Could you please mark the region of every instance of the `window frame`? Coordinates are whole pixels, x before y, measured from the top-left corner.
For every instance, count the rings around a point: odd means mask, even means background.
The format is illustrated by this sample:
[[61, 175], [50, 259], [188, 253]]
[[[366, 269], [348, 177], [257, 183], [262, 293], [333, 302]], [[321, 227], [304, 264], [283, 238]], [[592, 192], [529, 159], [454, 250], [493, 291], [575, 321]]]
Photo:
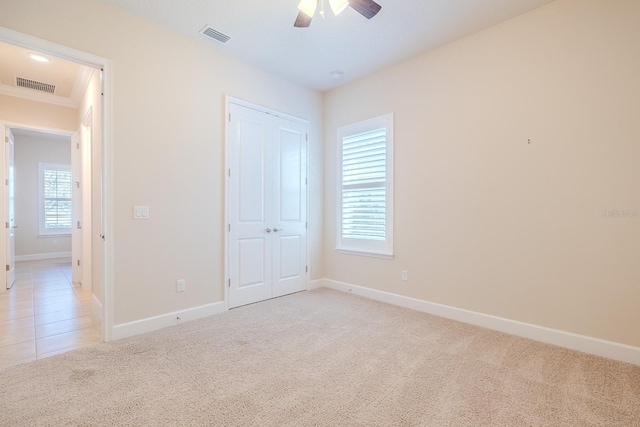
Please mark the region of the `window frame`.
[[[393, 151], [394, 140], [393, 125], [393, 114], [391, 113], [354, 123], [342, 126], [337, 129], [337, 195], [336, 199], [337, 205], [336, 214], [337, 218], [336, 237], [336, 252], [387, 259], [393, 259]], [[343, 199], [343, 166], [342, 162], [343, 138], [383, 128], [386, 130], [386, 146], [385, 159], [386, 163], [385, 184], [385, 240], [374, 240], [347, 238], [343, 238], [343, 217], [342, 213]]]
[[67, 228], [63, 228], [47, 229], [45, 226], [45, 220], [46, 216], [44, 211], [45, 207], [44, 184], [44, 174], [45, 170], [65, 171], [71, 173], [71, 196], [68, 201], [72, 202], [73, 192], [73, 177], [71, 165], [66, 164], [42, 162], [38, 162], [38, 219], [39, 237], [65, 236], [69, 236], [72, 234], [73, 224], [73, 207], [72, 205], [71, 218], [71, 226]]

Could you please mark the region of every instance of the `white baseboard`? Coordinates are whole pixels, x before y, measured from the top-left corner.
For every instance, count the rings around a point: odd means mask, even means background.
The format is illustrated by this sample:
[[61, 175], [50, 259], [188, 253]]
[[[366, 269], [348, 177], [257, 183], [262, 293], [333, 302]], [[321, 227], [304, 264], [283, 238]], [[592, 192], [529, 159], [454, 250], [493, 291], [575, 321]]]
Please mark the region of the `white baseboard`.
[[318, 280], [313, 280], [309, 282], [308, 290], [318, 289], [319, 288], [324, 286], [324, 283], [325, 279], [316, 279]]
[[219, 302], [184, 310], [178, 311], [136, 321], [117, 325], [114, 326], [113, 331], [112, 340], [116, 340], [153, 331], [178, 324], [177, 317], [180, 317], [180, 323], [194, 320], [216, 314], [223, 313], [225, 310], [224, 302]]
[[482, 327], [570, 349], [640, 366], [640, 347], [636, 347], [619, 343], [521, 322], [422, 300], [328, 279], [322, 279], [311, 282], [313, 287], [325, 287], [336, 290], [350, 293], [371, 299], [391, 304]]
[[71, 252], [56, 252], [52, 253], [43, 253], [39, 254], [21, 255], [15, 255], [15, 261], [28, 261], [43, 260], [50, 259], [69, 258], [73, 255]]

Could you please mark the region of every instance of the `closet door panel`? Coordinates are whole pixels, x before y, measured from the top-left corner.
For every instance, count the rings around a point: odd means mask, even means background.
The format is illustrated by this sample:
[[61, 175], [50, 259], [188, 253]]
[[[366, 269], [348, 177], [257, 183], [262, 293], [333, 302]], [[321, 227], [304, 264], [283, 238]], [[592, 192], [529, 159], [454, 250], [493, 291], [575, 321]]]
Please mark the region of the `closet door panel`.
[[274, 136], [273, 140], [274, 154], [274, 189], [273, 193], [276, 222], [274, 237], [273, 265], [274, 297], [305, 290], [307, 285], [306, 275], [307, 201], [307, 166], [306, 151], [307, 125], [298, 122], [276, 117], [274, 121]]
[[271, 118], [263, 113], [232, 104], [229, 137], [227, 145], [229, 168], [228, 174], [229, 248], [228, 259], [229, 267], [229, 306], [234, 307], [272, 298], [273, 275], [272, 266], [272, 239], [268, 231], [273, 224], [272, 171], [273, 155], [272, 148], [272, 129]]

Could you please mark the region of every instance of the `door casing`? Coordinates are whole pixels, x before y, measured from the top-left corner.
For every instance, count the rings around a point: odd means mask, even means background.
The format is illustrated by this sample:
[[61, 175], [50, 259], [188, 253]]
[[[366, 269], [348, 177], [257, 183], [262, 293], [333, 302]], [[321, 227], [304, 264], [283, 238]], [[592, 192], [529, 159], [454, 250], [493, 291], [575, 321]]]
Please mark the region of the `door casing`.
[[[5, 136], [7, 130], [17, 129], [34, 131], [51, 134], [67, 136], [73, 142], [78, 135], [73, 131], [28, 124], [4, 121], [0, 121], [0, 129]], [[2, 197], [2, 204], [4, 208], [2, 212], [2, 222], [7, 221], [7, 211], [8, 207], [6, 205], [7, 201], [6, 186], [3, 186], [2, 191], [0, 191], [0, 197]], [[2, 166], [0, 166], [0, 170], [4, 175], [6, 166], [6, 158], [7, 152], [3, 149], [2, 158]], [[0, 244], [4, 248], [8, 245], [5, 234], [0, 237]], [[3, 259], [6, 265], [8, 263], [8, 255], [5, 248], [3, 250]], [[15, 255], [13, 261], [15, 265]]]
[[4, 210], [6, 225], [3, 235], [6, 240], [4, 245], [5, 253], [6, 274], [5, 281], [5, 289], [9, 289], [13, 286], [15, 279], [15, 231], [16, 227], [15, 220], [15, 212], [14, 163], [14, 155], [15, 141], [11, 129], [7, 127], [3, 127], [3, 134], [6, 138], [5, 143], [4, 173], [6, 178], [6, 184], [4, 187], [3, 198]]

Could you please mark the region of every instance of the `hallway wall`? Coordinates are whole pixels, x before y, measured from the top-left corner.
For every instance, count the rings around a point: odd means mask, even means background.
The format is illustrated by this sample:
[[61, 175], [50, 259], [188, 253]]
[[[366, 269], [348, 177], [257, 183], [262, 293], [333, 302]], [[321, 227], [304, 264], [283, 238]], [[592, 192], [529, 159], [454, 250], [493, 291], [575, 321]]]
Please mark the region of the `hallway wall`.
[[38, 173], [38, 162], [65, 164], [71, 165], [71, 142], [69, 137], [62, 141], [59, 137], [51, 137], [44, 134], [29, 136], [14, 133], [15, 207], [15, 216], [16, 224], [20, 227], [16, 230], [15, 253], [19, 260], [27, 256], [51, 254], [53, 258], [60, 253], [69, 253], [71, 249], [71, 239], [70, 235], [40, 237], [39, 232]]

